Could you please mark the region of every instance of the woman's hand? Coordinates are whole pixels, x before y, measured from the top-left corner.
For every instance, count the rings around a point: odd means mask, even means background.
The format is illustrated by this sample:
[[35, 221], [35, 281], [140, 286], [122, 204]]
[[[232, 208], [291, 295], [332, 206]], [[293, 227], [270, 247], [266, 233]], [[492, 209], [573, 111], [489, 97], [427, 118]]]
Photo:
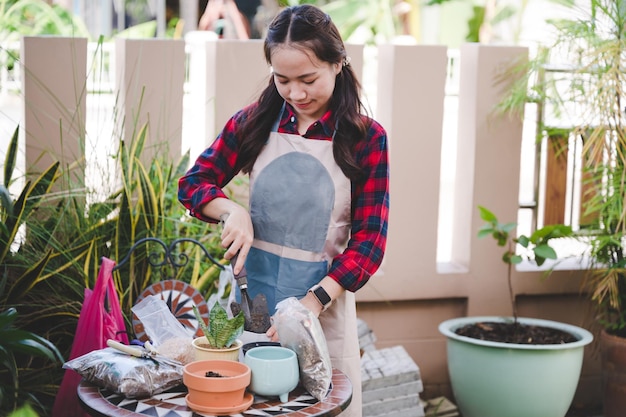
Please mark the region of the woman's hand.
[[220, 217], [223, 221], [223, 227], [221, 235], [221, 243], [223, 247], [228, 248], [224, 256], [228, 260], [238, 254], [236, 264], [233, 268], [233, 273], [238, 274], [244, 266], [247, 255], [252, 245], [253, 239], [253, 228], [250, 216], [247, 210], [242, 207], [237, 205], [234, 209]]
[[233, 268], [235, 274], [239, 273], [243, 267], [254, 238], [253, 226], [250, 215], [246, 209], [237, 203], [227, 198], [216, 198], [203, 206], [202, 211], [203, 215], [210, 218], [222, 221], [223, 225], [221, 236], [221, 243], [223, 247], [228, 248], [224, 255], [225, 259], [230, 260], [233, 256], [239, 252], [237, 261]]
[[272, 326], [266, 331], [266, 335], [272, 343], [273, 342], [279, 342], [279, 338], [276, 327], [274, 325], [270, 325]]
[[[318, 318], [322, 310], [320, 303], [316, 300], [314, 295], [308, 292], [307, 295], [301, 299], [299, 301], [309, 310]], [[280, 342], [279, 336], [276, 328], [273, 324], [266, 332], [266, 336], [273, 342]]]

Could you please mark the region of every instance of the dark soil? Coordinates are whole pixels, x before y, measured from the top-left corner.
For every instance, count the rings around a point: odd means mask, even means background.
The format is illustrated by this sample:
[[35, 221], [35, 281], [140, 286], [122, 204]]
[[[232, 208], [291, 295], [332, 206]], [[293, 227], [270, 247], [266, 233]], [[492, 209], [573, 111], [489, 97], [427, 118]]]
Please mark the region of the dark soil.
[[[268, 310], [266, 298], [264, 294], [260, 293], [252, 300], [251, 307], [251, 312], [250, 317], [246, 317], [244, 325], [244, 330], [256, 333], [265, 333], [271, 326], [270, 316]], [[232, 314], [235, 316], [241, 311], [241, 305], [233, 300], [230, 306]]]
[[216, 372], [212, 371], [207, 371], [205, 375], [207, 377], [213, 377], [220, 378], [224, 377], [224, 376]]
[[527, 325], [516, 323], [479, 322], [457, 329], [455, 332], [460, 335], [476, 339], [496, 342], [522, 344], [560, 344], [574, 342], [578, 340], [571, 334], [555, 329], [541, 326]]

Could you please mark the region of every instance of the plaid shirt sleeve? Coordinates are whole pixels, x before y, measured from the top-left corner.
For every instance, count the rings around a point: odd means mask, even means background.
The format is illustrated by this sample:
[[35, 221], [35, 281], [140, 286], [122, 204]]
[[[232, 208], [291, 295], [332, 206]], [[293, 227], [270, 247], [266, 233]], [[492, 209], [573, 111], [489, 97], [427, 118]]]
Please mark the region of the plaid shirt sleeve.
[[358, 183], [352, 182], [352, 217], [351, 236], [346, 251], [334, 258], [328, 275], [342, 285], [345, 289], [353, 292], [362, 287], [377, 270], [381, 264], [386, 246], [389, 206], [389, 180], [388, 147], [386, 132], [381, 125], [372, 120], [367, 141], [362, 143], [357, 151], [357, 161], [366, 173], [366, 179]]
[[219, 197], [228, 198], [221, 188], [228, 184], [240, 169], [237, 165], [238, 147], [238, 140], [235, 133], [239, 125], [245, 116], [247, 109], [243, 109], [232, 117], [225, 125], [222, 131], [211, 145], [197, 159], [194, 164], [179, 181], [178, 197], [183, 206], [188, 209], [191, 215], [199, 219], [216, 224], [217, 220], [208, 218], [202, 214], [201, 209], [212, 200]]

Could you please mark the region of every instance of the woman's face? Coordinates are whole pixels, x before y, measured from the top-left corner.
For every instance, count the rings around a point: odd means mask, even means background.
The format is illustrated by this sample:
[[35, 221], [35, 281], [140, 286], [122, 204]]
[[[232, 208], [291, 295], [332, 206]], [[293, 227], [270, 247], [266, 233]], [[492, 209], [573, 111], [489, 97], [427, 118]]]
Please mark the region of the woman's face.
[[336, 76], [341, 70], [341, 64], [332, 64], [321, 61], [310, 51], [286, 46], [277, 48], [272, 52], [271, 60], [273, 75], [278, 92], [287, 102], [293, 106], [298, 117], [298, 122], [310, 123], [320, 118], [328, 109], [331, 97], [334, 90]]

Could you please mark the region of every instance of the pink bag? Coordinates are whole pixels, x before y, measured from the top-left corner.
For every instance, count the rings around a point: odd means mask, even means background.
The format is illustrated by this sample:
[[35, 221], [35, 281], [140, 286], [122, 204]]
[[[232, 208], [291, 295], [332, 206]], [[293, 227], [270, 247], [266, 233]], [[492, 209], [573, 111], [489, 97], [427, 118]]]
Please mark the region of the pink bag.
[[[115, 262], [103, 256], [96, 284], [93, 290], [85, 288], [84, 300], [80, 314], [70, 356], [70, 360], [96, 350], [105, 348], [108, 339], [113, 339], [128, 345], [128, 338], [118, 296], [114, 285], [112, 273]], [[77, 387], [81, 380], [81, 376], [74, 371], [67, 369], [65, 373], [58, 393], [56, 397], [51, 417], [84, 417], [88, 416], [79, 403], [77, 395]]]

